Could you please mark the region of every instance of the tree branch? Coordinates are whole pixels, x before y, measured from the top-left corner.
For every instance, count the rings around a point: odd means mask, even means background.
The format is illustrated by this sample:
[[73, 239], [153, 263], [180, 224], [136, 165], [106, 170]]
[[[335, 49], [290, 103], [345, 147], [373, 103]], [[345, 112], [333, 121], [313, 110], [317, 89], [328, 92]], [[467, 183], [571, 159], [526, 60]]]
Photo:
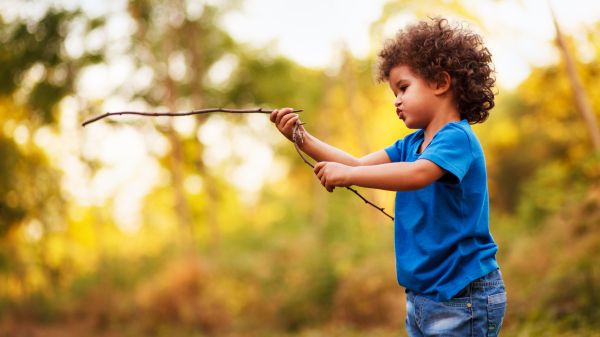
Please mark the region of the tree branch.
[[[263, 108], [251, 109], [238, 109], [216, 108], [209, 108], [207, 109], [196, 110], [185, 112], [136, 112], [132, 111], [110, 112], [105, 113], [89, 119], [82, 123], [82, 127], [107, 117], [117, 115], [136, 115], [156, 117], [161, 116], [185, 116], [209, 113], [215, 112], [236, 113], [262, 113], [269, 114], [274, 110], [264, 110]], [[294, 112], [301, 112], [304, 110], [294, 110]]]

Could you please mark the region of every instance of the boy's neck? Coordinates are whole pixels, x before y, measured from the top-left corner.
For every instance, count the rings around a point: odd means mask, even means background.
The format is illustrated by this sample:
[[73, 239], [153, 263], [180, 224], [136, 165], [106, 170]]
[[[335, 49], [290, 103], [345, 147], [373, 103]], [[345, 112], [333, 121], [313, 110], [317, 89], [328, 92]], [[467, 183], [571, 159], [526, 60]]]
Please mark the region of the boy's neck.
[[441, 129], [447, 124], [451, 122], [457, 122], [461, 120], [459, 110], [454, 106], [447, 106], [437, 111], [434, 117], [424, 130], [424, 139], [421, 150], [424, 150], [431, 141], [437, 132]]

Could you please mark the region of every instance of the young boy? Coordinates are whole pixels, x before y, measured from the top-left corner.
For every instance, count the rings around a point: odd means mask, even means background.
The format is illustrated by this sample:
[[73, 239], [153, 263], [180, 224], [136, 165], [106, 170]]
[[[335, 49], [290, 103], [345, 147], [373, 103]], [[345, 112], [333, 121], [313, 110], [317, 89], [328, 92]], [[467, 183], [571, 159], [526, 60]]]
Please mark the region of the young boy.
[[[406, 326], [409, 336], [497, 336], [505, 313], [506, 292], [496, 259], [497, 247], [489, 231], [488, 216], [488, 197], [485, 162], [481, 145], [469, 125], [485, 121], [494, 105], [493, 86], [495, 82], [490, 52], [484, 46], [480, 36], [461, 27], [449, 25], [446, 19], [436, 18], [409, 26], [399, 31], [395, 39], [387, 42], [379, 54], [379, 81], [388, 81], [395, 98], [395, 112], [408, 128], [417, 130], [386, 148], [360, 158], [354, 157], [318, 139], [300, 127], [304, 137], [300, 149], [317, 161], [314, 171], [326, 189], [331, 192], [335, 187], [355, 185], [363, 187], [397, 191], [395, 205], [395, 242], [397, 279], [407, 292], [407, 313]], [[281, 133], [292, 141], [294, 125], [299, 122], [299, 116], [287, 108], [273, 111], [271, 118]]]

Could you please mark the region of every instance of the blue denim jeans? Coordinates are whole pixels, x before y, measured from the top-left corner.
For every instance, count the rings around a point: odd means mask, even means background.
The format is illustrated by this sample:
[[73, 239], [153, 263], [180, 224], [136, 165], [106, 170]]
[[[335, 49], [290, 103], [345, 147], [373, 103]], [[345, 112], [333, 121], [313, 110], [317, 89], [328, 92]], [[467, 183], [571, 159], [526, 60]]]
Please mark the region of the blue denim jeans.
[[435, 336], [452, 337], [493, 337], [498, 336], [506, 309], [506, 293], [500, 270], [496, 270], [483, 277], [474, 281], [447, 302], [438, 302], [426, 297], [407, 290], [407, 310], [406, 329], [410, 337], [431, 337]]

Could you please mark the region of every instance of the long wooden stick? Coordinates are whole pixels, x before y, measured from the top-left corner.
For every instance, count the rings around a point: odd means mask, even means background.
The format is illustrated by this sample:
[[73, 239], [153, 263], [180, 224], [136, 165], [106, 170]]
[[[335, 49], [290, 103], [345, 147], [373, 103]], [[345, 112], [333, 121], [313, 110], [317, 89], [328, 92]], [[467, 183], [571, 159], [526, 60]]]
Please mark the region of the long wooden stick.
[[[210, 108], [206, 109], [195, 110], [184, 112], [138, 112], [132, 111], [110, 112], [105, 113], [89, 119], [82, 123], [82, 128], [89, 124], [110, 116], [121, 115], [136, 115], [156, 117], [161, 116], [185, 116], [209, 113], [215, 112], [234, 113], [262, 113], [269, 114], [274, 110], [265, 110], [261, 108], [253, 109], [238, 109], [216, 108]], [[301, 112], [304, 110], [294, 110], [294, 112]]]

